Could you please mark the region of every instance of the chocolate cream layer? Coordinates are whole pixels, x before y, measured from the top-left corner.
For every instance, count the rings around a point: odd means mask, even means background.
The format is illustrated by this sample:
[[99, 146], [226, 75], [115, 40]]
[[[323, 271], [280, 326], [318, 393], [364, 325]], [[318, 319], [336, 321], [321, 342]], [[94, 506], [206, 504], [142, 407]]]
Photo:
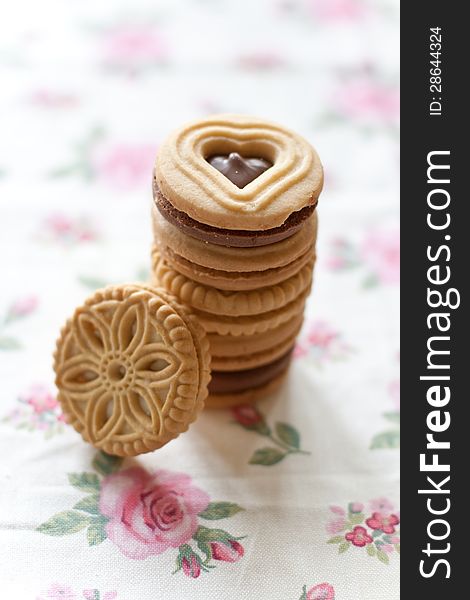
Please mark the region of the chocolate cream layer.
[[271, 244], [286, 239], [299, 231], [306, 219], [311, 216], [317, 204], [307, 206], [302, 209], [291, 214], [281, 226], [271, 229], [255, 231], [223, 229], [198, 222], [185, 213], [175, 208], [171, 203], [161, 192], [154, 177], [153, 182], [153, 195], [156, 206], [164, 218], [187, 235], [203, 241], [222, 246], [231, 247], [256, 247]]
[[212, 371], [212, 377], [208, 387], [209, 393], [218, 394], [229, 394], [241, 392], [251, 389], [261, 387], [282, 373], [289, 365], [293, 349], [292, 347], [288, 352], [278, 359], [266, 365], [241, 371], [224, 372], [218, 371]]

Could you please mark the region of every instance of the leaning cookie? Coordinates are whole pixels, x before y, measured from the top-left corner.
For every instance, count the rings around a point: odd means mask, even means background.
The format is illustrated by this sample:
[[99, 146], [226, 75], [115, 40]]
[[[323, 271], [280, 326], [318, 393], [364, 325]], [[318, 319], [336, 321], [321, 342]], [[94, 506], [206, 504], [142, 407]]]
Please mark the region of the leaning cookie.
[[109, 286], [97, 292], [75, 311], [62, 330], [54, 356], [54, 367], [59, 401], [67, 421], [90, 443], [108, 453], [123, 456], [133, 456], [159, 448], [185, 430], [203, 408], [210, 376], [210, 362], [209, 345], [201, 326], [168, 303], [168, 297], [155, 289], [137, 285]]
[[313, 260], [305, 265], [297, 274], [275, 285], [248, 291], [224, 291], [200, 284], [179, 273], [166, 264], [165, 259], [156, 259], [153, 273], [155, 284], [162, 287], [185, 303], [196, 309], [207, 311], [213, 314], [229, 316], [254, 315], [278, 309], [295, 299], [311, 285], [312, 276]]

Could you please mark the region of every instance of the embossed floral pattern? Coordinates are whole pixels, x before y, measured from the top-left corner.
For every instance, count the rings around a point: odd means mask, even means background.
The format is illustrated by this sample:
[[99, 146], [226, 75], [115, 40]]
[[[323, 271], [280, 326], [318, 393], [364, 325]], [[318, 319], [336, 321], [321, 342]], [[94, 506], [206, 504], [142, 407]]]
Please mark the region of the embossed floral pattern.
[[180, 571], [189, 578], [196, 578], [214, 568], [218, 562], [236, 562], [244, 556], [244, 548], [239, 541], [244, 538], [235, 536], [222, 529], [206, 527], [200, 522], [226, 519], [243, 510], [238, 504], [230, 502], [212, 502], [208, 494], [196, 486], [188, 475], [161, 469], [151, 473], [139, 467], [120, 470], [122, 460], [99, 451], [93, 462], [94, 472], [70, 473], [68, 477], [71, 484], [86, 495], [75, 504], [72, 510], [66, 510], [53, 516], [37, 528], [39, 532], [53, 536], [64, 536], [86, 529], [88, 545], [95, 546], [109, 539], [125, 557], [135, 560], [141, 560], [173, 550], [177, 550], [175, 572]]
[[40, 431], [44, 432], [45, 437], [49, 438], [56, 434], [64, 432], [64, 417], [59, 404], [55, 396], [47, 386], [41, 385], [33, 385], [29, 390], [18, 398], [18, 405], [5, 416], [3, 420], [10, 423], [19, 429], [24, 429], [28, 431]]
[[[60, 348], [56, 355], [56, 367], [61, 400], [65, 411], [71, 421], [77, 421], [88, 428], [88, 434], [95, 444], [132, 443], [143, 443], [142, 438], [152, 439], [160, 433], [163, 421], [163, 407], [168, 397], [175, 395], [179, 380], [175, 375], [181, 371], [181, 356], [169, 342], [168, 333], [152, 312], [156, 312], [162, 302], [157, 298], [154, 302], [152, 294], [132, 289], [120, 293], [121, 302], [117, 302], [118, 298], [111, 288], [99, 295], [75, 314], [73, 321], [63, 335]], [[121, 294], [127, 295], [125, 302]]]
[[378, 498], [369, 502], [369, 510], [373, 512], [367, 516], [364, 504], [359, 502], [350, 502], [346, 510], [340, 506], [330, 506], [330, 510], [334, 516], [327, 523], [325, 527], [327, 532], [334, 535], [328, 540], [328, 544], [337, 544], [339, 554], [346, 552], [352, 547], [365, 550], [370, 557], [375, 557], [384, 564], [389, 564], [391, 555], [395, 553], [400, 554], [400, 539], [398, 527], [400, 520], [398, 511], [394, 510], [393, 504], [386, 498]]
[[237, 423], [246, 430], [256, 433], [269, 439], [276, 446], [267, 446], [256, 450], [249, 461], [249, 463], [254, 465], [271, 466], [280, 462], [288, 456], [292, 454], [310, 454], [300, 448], [300, 435], [296, 428], [287, 423], [280, 422], [276, 422], [273, 430], [268, 424], [262, 413], [253, 405], [240, 405], [232, 409], [232, 415]]

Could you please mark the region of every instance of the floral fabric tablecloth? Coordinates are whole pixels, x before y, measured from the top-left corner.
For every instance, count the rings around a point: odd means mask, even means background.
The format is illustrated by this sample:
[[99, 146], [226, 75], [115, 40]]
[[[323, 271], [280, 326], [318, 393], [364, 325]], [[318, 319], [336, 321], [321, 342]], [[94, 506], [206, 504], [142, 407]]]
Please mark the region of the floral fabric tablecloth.
[[[17, 2], [5, 8], [0, 25], [1, 112], [0, 185], [1, 234], [0, 359], [0, 594], [2, 598], [53, 600], [259, 599], [280, 600], [396, 600], [399, 596], [399, 526], [398, 147], [398, 5], [394, 0], [164, 1], [104, 0]], [[145, 280], [149, 271], [151, 169], [161, 137], [183, 121], [216, 112], [245, 112], [276, 120], [304, 134], [316, 146], [325, 166], [325, 188], [319, 204], [320, 225], [315, 283], [290, 375], [282, 391], [257, 406], [203, 414], [189, 431], [154, 454], [121, 461], [96, 452], [65, 425], [55, 397], [50, 353], [65, 317], [94, 289], [108, 283]]]

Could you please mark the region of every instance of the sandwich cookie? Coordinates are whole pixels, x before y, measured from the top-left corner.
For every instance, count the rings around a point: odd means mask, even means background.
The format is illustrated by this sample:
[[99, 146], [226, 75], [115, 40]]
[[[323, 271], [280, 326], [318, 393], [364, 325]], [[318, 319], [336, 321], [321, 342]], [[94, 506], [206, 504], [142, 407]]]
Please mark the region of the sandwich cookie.
[[230, 114], [210, 117], [187, 124], [168, 136], [160, 146], [154, 170], [155, 189], [176, 209], [195, 221], [217, 229], [245, 231], [264, 231], [282, 227], [292, 214], [315, 205], [323, 185], [323, 170], [317, 153], [304, 138], [289, 130], [272, 122], [248, 116]]
[[174, 270], [162, 259], [157, 258], [153, 273], [155, 284], [161, 286], [173, 295], [194, 308], [215, 314], [229, 316], [254, 315], [278, 309], [295, 299], [311, 285], [313, 260], [305, 265], [297, 274], [278, 284], [247, 291], [224, 291], [198, 283]]
[[[165, 262], [175, 270], [196, 282], [222, 290], [237, 291], [251, 290], [277, 284], [296, 274], [308, 263], [314, 261], [315, 256], [313, 243], [311, 248], [301, 256], [285, 266], [261, 271], [229, 272], [207, 268], [191, 262], [176, 254], [167, 247], [165, 251]], [[160, 258], [158, 246], [154, 244], [152, 250], [152, 267], [154, 271]]]
[[229, 272], [238, 272], [261, 271], [285, 266], [306, 253], [316, 243], [317, 229], [317, 217], [316, 212], [306, 220], [301, 229], [293, 235], [281, 241], [268, 245], [251, 248], [229, 247], [207, 243], [195, 238], [186, 235], [179, 229], [166, 220], [155, 207], [152, 207], [152, 217], [155, 242], [164, 256], [168, 247], [174, 254], [204, 267]]
[[240, 404], [254, 402], [276, 391], [282, 384], [286, 378], [291, 360], [292, 349], [272, 363], [260, 367], [244, 371], [226, 372], [213, 371], [209, 391], [209, 396], [206, 402], [206, 408], [226, 408]]

